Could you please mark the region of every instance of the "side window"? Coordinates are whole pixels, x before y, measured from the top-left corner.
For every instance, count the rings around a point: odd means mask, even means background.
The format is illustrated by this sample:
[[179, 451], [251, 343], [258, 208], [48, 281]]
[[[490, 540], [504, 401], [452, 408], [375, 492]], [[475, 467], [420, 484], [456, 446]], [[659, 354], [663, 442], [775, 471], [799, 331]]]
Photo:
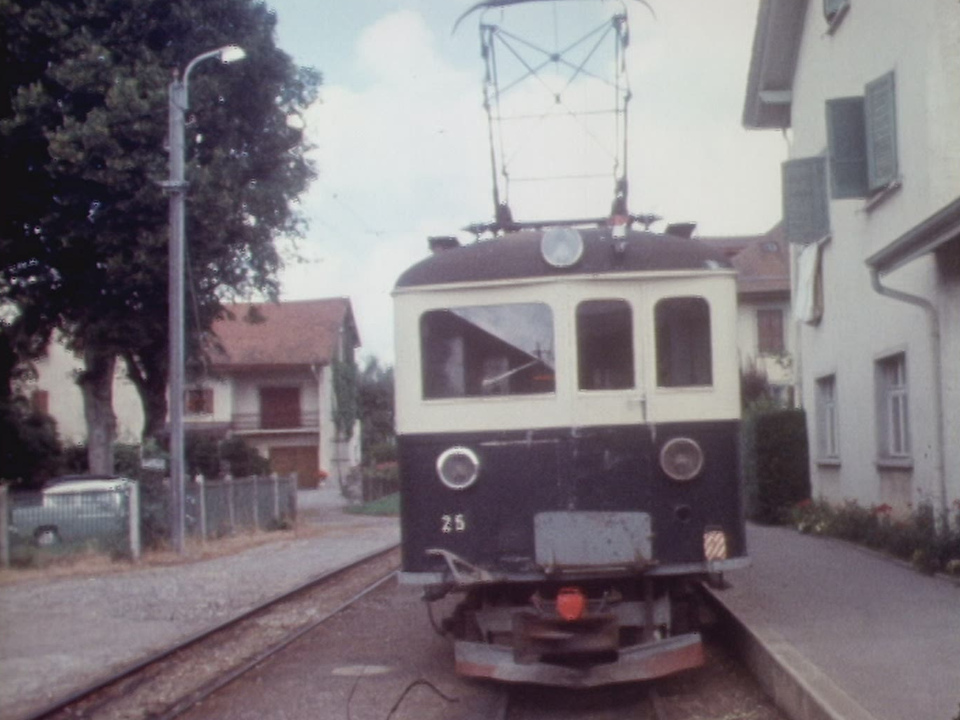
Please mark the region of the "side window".
[[582, 301], [576, 308], [576, 321], [579, 388], [583, 390], [625, 389], [634, 387], [633, 327], [631, 307], [625, 300], [603, 300]]
[[824, 17], [830, 25], [832, 30], [840, 22], [849, 10], [850, 0], [823, 0], [823, 7]]
[[661, 387], [708, 386], [712, 383], [712, 361], [710, 316], [709, 307], [705, 299], [698, 297], [679, 297], [660, 300], [655, 307], [657, 374], [657, 384]]
[[905, 354], [900, 353], [876, 362], [875, 374], [877, 405], [877, 420], [879, 456], [884, 459], [909, 459], [911, 455], [908, 407], [908, 391]]
[[762, 355], [782, 355], [785, 351], [784, 332], [783, 311], [778, 308], [759, 308], [757, 314], [758, 352]]
[[836, 378], [833, 374], [816, 380], [816, 408], [818, 455], [819, 459], [834, 460], [839, 459], [838, 424], [838, 413], [836, 391]]
[[554, 337], [552, 311], [547, 305], [539, 303], [512, 304], [438, 309], [426, 312], [420, 319], [423, 397], [428, 399], [552, 393], [555, 389], [554, 362]]

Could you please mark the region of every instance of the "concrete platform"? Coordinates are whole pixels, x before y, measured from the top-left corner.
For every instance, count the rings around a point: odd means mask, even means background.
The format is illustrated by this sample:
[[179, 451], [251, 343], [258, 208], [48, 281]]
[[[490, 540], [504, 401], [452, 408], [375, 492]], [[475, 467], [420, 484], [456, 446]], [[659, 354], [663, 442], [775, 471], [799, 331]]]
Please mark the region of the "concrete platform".
[[735, 617], [741, 631], [736, 635], [745, 659], [781, 708], [796, 720], [953, 720], [960, 709], [960, 587], [952, 581], [922, 575], [900, 562], [840, 541], [799, 534], [792, 528], [748, 527], [748, 549], [753, 561], [751, 568], [726, 576], [730, 587], [712, 594]]

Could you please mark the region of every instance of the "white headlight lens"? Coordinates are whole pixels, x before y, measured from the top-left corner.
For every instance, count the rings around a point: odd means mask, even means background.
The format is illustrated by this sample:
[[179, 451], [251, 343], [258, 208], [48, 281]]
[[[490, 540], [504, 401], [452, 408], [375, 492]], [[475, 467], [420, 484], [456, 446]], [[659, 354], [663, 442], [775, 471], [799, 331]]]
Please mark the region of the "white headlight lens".
[[583, 253], [584, 247], [583, 239], [578, 230], [566, 227], [553, 227], [544, 231], [541, 240], [541, 253], [545, 261], [553, 267], [562, 268], [571, 267], [579, 261]]
[[462, 447], [452, 447], [443, 452], [437, 460], [437, 472], [444, 485], [453, 490], [463, 490], [474, 484], [479, 474], [479, 460], [476, 454], [468, 448]]
[[701, 448], [697, 442], [691, 439], [682, 437], [669, 440], [662, 448], [660, 454], [660, 463], [663, 470], [672, 480], [683, 482], [691, 480], [697, 476], [703, 468], [704, 456]]

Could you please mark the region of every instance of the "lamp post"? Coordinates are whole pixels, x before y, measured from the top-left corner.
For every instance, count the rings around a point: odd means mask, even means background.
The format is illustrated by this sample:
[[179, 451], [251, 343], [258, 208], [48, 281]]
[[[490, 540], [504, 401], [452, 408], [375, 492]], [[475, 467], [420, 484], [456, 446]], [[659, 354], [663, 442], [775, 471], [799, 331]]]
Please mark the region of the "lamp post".
[[235, 45], [229, 45], [199, 55], [189, 62], [181, 76], [175, 76], [169, 87], [169, 119], [168, 134], [169, 156], [169, 180], [163, 184], [169, 195], [170, 244], [169, 249], [169, 365], [170, 467], [172, 535], [173, 546], [177, 553], [183, 553], [185, 546], [185, 506], [183, 405], [184, 401], [184, 252], [185, 230], [185, 197], [188, 185], [184, 177], [185, 113], [188, 107], [188, 75], [199, 62], [216, 57], [226, 64], [245, 58], [245, 50]]

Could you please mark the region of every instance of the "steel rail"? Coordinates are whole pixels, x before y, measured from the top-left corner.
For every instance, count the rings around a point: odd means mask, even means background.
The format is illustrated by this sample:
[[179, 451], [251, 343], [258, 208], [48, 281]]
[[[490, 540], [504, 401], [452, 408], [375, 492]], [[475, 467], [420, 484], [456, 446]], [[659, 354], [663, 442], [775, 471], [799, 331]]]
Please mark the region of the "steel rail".
[[[198, 645], [213, 636], [235, 627], [247, 620], [306, 591], [320, 586], [366, 563], [386, 555], [400, 547], [397, 543], [368, 554], [346, 565], [326, 571], [299, 584], [292, 589], [285, 591], [231, 617], [183, 639], [171, 646], [127, 665], [105, 677], [75, 691], [24, 717], [19, 720], [46, 720], [64, 711], [71, 706], [127, 679], [131, 679], [151, 666], [156, 665], [178, 653]], [[369, 588], [324, 617], [325, 621], [374, 588]], [[396, 571], [392, 571], [389, 575], [381, 579], [376, 585], [385, 582], [395, 575]], [[134, 682], [133, 687], [139, 686], [141, 682]], [[292, 637], [286, 645], [296, 639]]]
[[196, 689], [171, 705], [161, 714], [151, 714], [151, 720], [172, 720], [182, 715], [193, 707], [255, 668], [322, 624], [363, 598], [397, 575], [395, 570], [370, 585], [328, 613], [302, 627], [296, 629], [282, 639], [243, 663]]

